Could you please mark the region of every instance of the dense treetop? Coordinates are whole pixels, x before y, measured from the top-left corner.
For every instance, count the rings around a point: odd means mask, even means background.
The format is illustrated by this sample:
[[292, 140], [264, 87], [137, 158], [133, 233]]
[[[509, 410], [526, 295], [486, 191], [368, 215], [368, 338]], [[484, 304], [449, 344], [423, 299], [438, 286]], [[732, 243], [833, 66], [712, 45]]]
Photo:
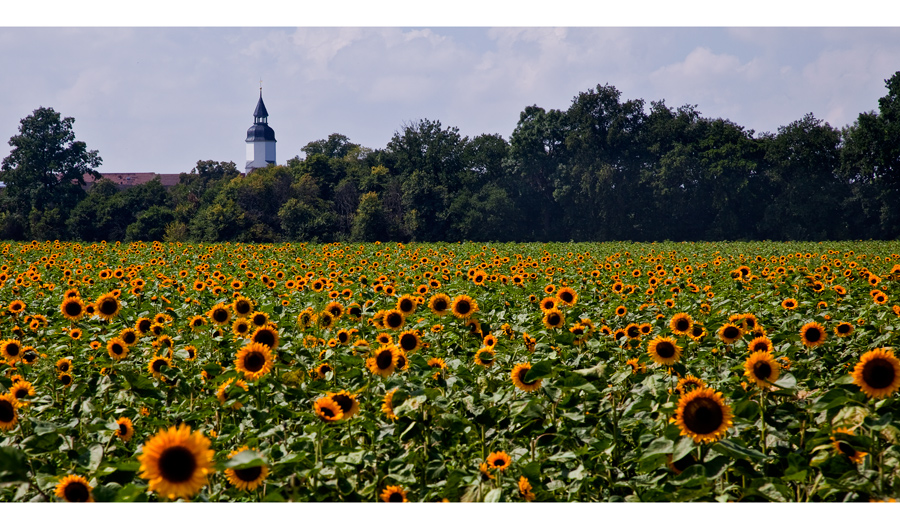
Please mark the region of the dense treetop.
[[367, 149], [336, 133], [300, 148], [304, 155], [242, 176], [232, 162], [202, 161], [168, 191], [157, 181], [123, 190], [102, 180], [85, 194], [81, 175], [100, 166], [100, 156], [73, 138], [71, 117], [62, 119], [53, 109], [41, 108], [21, 121], [20, 134], [9, 140], [13, 150], [3, 162], [1, 179], [7, 186], [0, 205], [0, 237], [10, 239], [269, 241], [300, 240], [364, 240], [441, 241], [470, 240], [579, 240], [892, 239], [900, 237], [900, 74], [886, 81], [887, 94], [878, 100], [878, 110], [861, 114], [854, 123], [840, 131], [810, 113], [770, 133], [758, 134], [726, 119], [703, 117], [694, 106], [669, 107], [662, 101], [625, 100], [615, 87], [603, 84], [576, 95], [567, 110], [526, 107], [508, 141], [496, 133], [462, 137], [457, 128], [424, 118], [404, 125], [383, 149]]

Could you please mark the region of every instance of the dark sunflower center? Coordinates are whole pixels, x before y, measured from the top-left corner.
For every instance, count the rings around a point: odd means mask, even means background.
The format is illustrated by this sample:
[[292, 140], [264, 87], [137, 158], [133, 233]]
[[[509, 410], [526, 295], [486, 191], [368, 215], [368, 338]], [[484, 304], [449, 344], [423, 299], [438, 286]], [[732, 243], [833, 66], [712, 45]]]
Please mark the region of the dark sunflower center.
[[494, 460], [493, 465], [495, 467], [500, 467], [504, 465], [506, 463], [505, 462], [502, 458], [498, 458]]
[[63, 375], [60, 379], [61, 383], [66, 386], [68, 386], [72, 381], [72, 380], [71, 376], [67, 375]]
[[690, 431], [699, 434], [708, 434], [714, 432], [722, 425], [724, 417], [723, 412], [718, 403], [708, 398], [701, 397], [691, 400], [685, 407], [683, 414], [683, 419], [685, 424]]
[[329, 418], [335, 417], [336, 413], [329, 407], [322, 407], [321, 409], [321, 413], [324, 417]]
[[62, 372], [65, 372], [69, 370], [70, 366], [71, 365], [67, 363], [63, 363], [58, 366], [58, 370]]
[[671, 343], [667, 341], [663, 341], [656, 344], [656, 354], [662, 358], [671, 358], [675, 355], [676, 351], [675, 346]]
[[157, 373], [161, 372], [162, 367], [168, 364], [166, 362], [164, 359], [159, 359], [155, 361], [154, 361], [152, 365], [152, 367], [153, 371]]
[[768, 345], [765, 341], [761, 341], [754, 344], [753, 349], [754, 352], [767, 352], [768, 350]]
[[35, 360], [37, 358], [37, 354], [32, 351], [31, 351], [24, 353], [23, 357], [27, 362], [31, 362]]
[[167, 481], [173, 483], [182, 483], [191, 479], [197, 467], [197, 462], [193, 453], [185, 447], [181, 446], [174, 446], [167, 449], [160, 455], [158, 463], [161, 476]]
[[530, 369], [531, 368], [524, 368], [519, 371], [517, 376], [519, 380], [522, 384], [526, 384], [525, 381], [526, 376]]
[[456, 305], [456, 311], [462, 314], [468, 314], [471, 310], [471, 304], [466, 300], [459, 300]]
[[403, 502], [403, 497], [401, 493], [397, 492], [392, 492], [388, 498], [388, 502]]
[[682, 332], [686, 332], [690, 327], [690, 323], [688, 320], [684, 319], [679, 319], [678, 321], [677, 319], [675, 326], [678, 331]]
[[129, 332], [124, 334], [123, 334], [122, 338], [126, 343], [127, 344], [133, 344], [136, 340], [136, 336], [133, 332]]
[[119, 432], [121, 436], [127, 435], [128, 429], [127, 424], [123, 423], [119, 425]]
[[404, 312], [411, 312], [413, 309], [413, 304], [411, 300], [407, 299], [402, 299], [399, 306], [399, 309]]
[[258, 466], [254, 467], [240, 469], [234, 469], [234, 473], [241, 481], [248, 482], [252, 482], [259, 478], [262, 474], [263, 470], [263, 466]]
[[228, 316], [229, 316], [227, 311], [223, 309], [217, 309], [213, 312], [212, 316], [215, 321], [220, 323], [228, 320]]
[[261, 370], [265, 364], [265, 355], [259, 352], [253, 351], [244, 356], [244, 367], [247, 371], [252, 372], [257, 372]]
[[882, 358], [875, 358], [867, 362], [863, 368], [862, 378], [866, 384], [875, 389], [882, 389], [891, 386], [897, 376], [893, 364], [887, 360]]
[[574, 299], [573, 295], [571, 293], [567, 292], [561, 292], [559, 295], [560, 299], [567, 303], [571, 303]]
[[11, 342], [6, 345], [5, 352], [7, 356], [12, 357], [17, 357], [20, 352], [20, 348], [15, 342]]
[[631, 338], [636, 338], [640, 335], [640, 331], [639, 327], [630, 327], [626, 329], [626, 331], [627, 335]]
[[104, 300], [98, 308], [102, 314], [107, 315], [111, 315], [115, 313], [118, 309], [118, 305], [117, 301], [113, 300]]
[[253, 340], [255, 342], [263, 344], [269, 347], [274, 349], [275, 343], [275, 336], [273, 332], [267, 329], [259, 329], [255, 334]]
[[[148, 320], [143, 320], [138, 323], [138, 328], [140, 332], [144, 333], [148, 332], [151, 326], [151, 322]], [[202, 325], [201, 321], [203, 320], [196, 320], [196, 326]]]
[[112, 343], [111, 349], [114, 355], [119, 356], [123, 354], [124, 350], [121, 344], [116, 343]]
[[337, 336], [337, 338], [341, 343], [345, 343], [349, 338], [348, 334], [345, 332], [339, 332]]
[[837, 332], [842, 334], [846, 334], [850, 332], [850, 328], [849, 324], [844, 323], [837, 326]]
[[86, 485], [78, 481], [74, 481], [67, 484], [63, 492], [65, 499], [69, 502], [87, 502], [90, 498], [90, 493]]
[[399, 344], [404, 350], [408, 351], [412, 351], [417, 347], [418, 343], [417, 339], [414, 335], [408, 334], [404, 334], [400, 339]]
[[351, 307], [348, 311], [349, 314], [355, 318], [361, 316], [361, 309], [358, 307]]
[[354, 401], [352, 398], [346, 395], [335, 395], [331, 397], [338, 405], [341, 409], [344, 414], [348, 413], [352, 409]]
[[400, 327], [402, 323], [402, 315], [397, 313], [389, 313], [386, 319], [387, 325], [392, 328]]
[[740, 330], [735, 326], [730, 326], [725, 328], [723, 332], [723, 336], [727, 339], [731, 340], [732, 339], [737, 339], [740, 335]]
[[558, 325], [560, 323], [561, 319], [559, 315], [560, 314], [552, 313], [548, 316], [548, 323], [552, 326]]
[[28, 394], [28, 390], [25, 388], [18, 388], [14, 394], [15, 399], [21, 399], [25, 398]]
[[808, 342], [817, 342], [821, 339], [822, 335], [821, 331], [817, 327], [812, 327], [806, 330], [805, 337]]
[[244, 300], [240, 300], [235, 304], [235, 308], [238, 313], [243, 314], [247, 314], [251, 309], [251, 308], [248, 302]]
[[446, 300], [442, 299], [437, 299], [433, 304], [434, 309], [439, 312], [442, 312], [447, 310], [448, 306], [448, 304]]
[[397, 357], [397, 368], [402, 369], [405, 367], [407, 360], [405, 356], [401, 355]]
[[854, 448], [847, 443], [840, 440], [837, 445], [840, 452], [848, 456], [849, 457], [853, 457], [858, 452]]
[[82, 308], [80, 304], [76, 302], [70, 302], [65, 305], [65, 313], [69, 316], [79, 316], [82, 312]]
[[332, 371], [331, 367], [326, 364], [324, 364], [319, 368], [319, 372], [321, 376], [325, 376], [328, 372]]
[[328, 309], [329, 314], [330, 313], [336, 318], [340, 316], [342, 311], [340, 307], [336, 306], [333, 306]]
[[378, 354], [376, 358], [376, 364], [378, 368], [383, 370], [389, 368], [393, 363], [393, 356], [391, 351], [385, 350]]
[[330, 313], [326, 313], [322, 316], [320, 321], [323, 327], [327, 327], [331, 325], [333, 318], [331, 314]]
[[768, 362], [764, 361], [757, 361], [753, 367], [752, 371], [754, 375], [757, 379], [763, 380], [767, 380], [772, 374], [772, 367]]
[[14, 419], [15, 415], [15, 410], [13, 406], [9, 401], [5, 400], [0, 400], [0, 423], [10, 423]]

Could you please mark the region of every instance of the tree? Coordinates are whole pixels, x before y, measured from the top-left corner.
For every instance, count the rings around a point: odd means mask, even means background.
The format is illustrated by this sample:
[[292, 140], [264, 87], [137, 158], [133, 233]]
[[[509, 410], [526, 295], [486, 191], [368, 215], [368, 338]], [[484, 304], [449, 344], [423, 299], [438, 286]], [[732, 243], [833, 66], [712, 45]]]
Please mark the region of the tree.
[[100, 179], [100, 174], [95, 170], [103, 161], [96, 150], [88, 150], [84, 142], [76, 141], [73, 130], [74, 118], [70, 117], [63, 118], [52, 108], [40, 107], [31, 115], [20, 121], [19, 134], [8, 140], [13, 151], [1, 162], [2, 179], [6, 186], [7, 207], [23, 218], [43, 218], [40, 222], [40, 234], [62, 236], [64, 232], [64, 224], [58, 221], [49, 224], [51, 217], [62, 219], [62, 215], [42, 215], [43, 212], [71, 210], [84, 195], [84, 173], [90, 173]]

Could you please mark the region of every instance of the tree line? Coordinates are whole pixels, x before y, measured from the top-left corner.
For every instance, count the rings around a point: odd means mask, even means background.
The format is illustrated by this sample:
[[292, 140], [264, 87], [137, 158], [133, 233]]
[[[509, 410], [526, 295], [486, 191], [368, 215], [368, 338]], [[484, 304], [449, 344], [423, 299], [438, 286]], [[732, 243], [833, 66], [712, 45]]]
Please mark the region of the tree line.
[[13, 149], [0, 168], [5, 188], [0, 195], [0, 239], [146, 240], [275, 242], [280, 241], [444, 241], [729, 240], [752, 239], [793, 240], [892, 239], [900, 238], [900, 75], [899, 71], [886, 81], [887, 94], [878, 100], [878, 110], [860, 114], [853, 124], [839, 130], [810, 113], [772, 133], [758, 134], [727, 119], [702, 117], [693, 104], [671, 109], [662, 101], [625, 100], [615, 87], [605, 84], [578, 94], [566, 110], [525, 107], [508, 141], [496, 133], [462, 137], [457, 129], [426, 118], [403, 126], [383, 149], [366, 148], [337, 133], [303, 146], [301, 156], [242, 176], [233, 162], [201, 161], [174, 186], [166, 190], [158, 180], [124, 189], [102, 178], [85, 192], [82, 174], [95, 172], [103, 160], [72, 134], [72, 120], [44, 107], [21, 121], [20, 133], [9, 141]]

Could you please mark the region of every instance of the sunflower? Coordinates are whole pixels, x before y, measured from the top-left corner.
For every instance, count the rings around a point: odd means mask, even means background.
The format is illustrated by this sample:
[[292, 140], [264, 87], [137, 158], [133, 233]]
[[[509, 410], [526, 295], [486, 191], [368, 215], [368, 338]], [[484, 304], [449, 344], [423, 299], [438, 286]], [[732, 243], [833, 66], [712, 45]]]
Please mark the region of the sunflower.
[[534, 391], [540, 388], [543, 379], [537, 379], [530, 383], [523, 382], [528, 372], [532, 367], [530, 363], [522, 363], [515, 366], [511, 372], [511, 378], [515, 386], [524, 391], [529, 392]]
[[17, 315], [21, 313], [25, 310], [26, 306], [24, 302], [20, 300], [16, 300], [9, 304], [8, 310], [15, 315]]
[[745, 363], [745, 370], [744, 375], [748, 377], [750, 381], [762, 388], [767, 388], [778, 379], [781, 366], [775, 359], [770, 352], [766, 351], [752, 353]]
[[521, 498], [528, 502], [534, 501], [536, 497], [532, 490], [532, 486], [526, 476], [521, 476], [518, 483], [518, 488]]
[[324, 311], [315, 317], [315, 320], [321, 329], [329, 329], [333, 326], [335, 319], [332, 313]]
[[108, 353], [111, 358], [118, 361], [126, 358], [130, 349], [121, 338], [116, 337], [108, 341], [106, 348]]
[[374, 351], [374, 355], [367, 360], [367, 365], [371, 372], [381, 376], [386, 377], [392, 374], [395, 368], [399, 354], [397, 349], [392, 345], [383, 345]]
[[670, 321], [669, 326], [673, 333], [678, 334], [687, 334], [693, 329], [693, 321], [691, 316], [686, 313], [677, 313]]
[[837, 324], [834, 329], [835, 333], [838, 337], [846, 337], [851, 335], [855, 329], [853, 325], [848, 322], [844, 321]]
[[621, 317], [626, 315], [627, 313], [627, 308], [624, 306], [618, 306], [615, 310], [615, 315]]
[[706, 386], [705, 382], [701, 379], [692, 375], [687, 375], [679, 379], [674, 392], [680, 395], [683, 395], [698, 388], [705, 388]]
[[342, 408], [329, 396], [318, 398], [314, 404], [314, 409], [317, 416], [322, 420], [326, 422], [333, 422], [340, 421], [343, 417]]
[[66, 297], [60, 305], [60, 310], [65, 318], [73, 322], [81, 318], [85, 312], [85, 304], [79, 297]]
[[726, 323], [720, 327], [717, 334], [721, 340], [727, 344], [731, 344], [734, 343], [741, 338], [742, 334], [741, 328], [732, 323]]
[[275, 351], [279, 344], [279, 333], [272, 325], [266, 325], [256, 329], [250, 337], [251, 342], [264, 345], [273, 351]]
[[[239, 469], [233, 469], [229, 468], [225, 470], [225, 474], [229, 482], [240, 490], [249, 491], [255, 490], [267, 476], [269, 471], [267, 465], [262, 465]], [[231, 459], [239, 453], [250, 450], [246, 445], [237, 450], [233, 451], [228, 455], [228, 459]]]
[[878, 399], [886, 398], [895, 392], [900, 386], [900, 362], [890, 349], [877, 348], [864, 354], [856, 365], [852, 373], [854, 381], [867, 396]]
[[407, 353], [411, 353], [417, 350], [422, 344], [417, 331], [404, 331], [399, 335], [397, 344], [401, 350]]
[[0, 430], [7, 431], [13, 429], [17, 423], [18, 417], [17, 408], [20, 406], [14, 395], [7, 393], [0, 395]]
[[190, 427], [184, 423], [176, 427], [162, 429], [144, 444], [142, 454], [138, 456], [140, 477], [149, 481], [149, 490], [171, 499], [178, 497], [187, 499], [196, 494], [207, 482], [208, 474], [212, 471], [214, 451], [209, 449], [211, 441], [199, 431], [192, 432]]
[[787, 310], [793, 310], [797, 308], [798, 304], [797, 300], [793, 298], [788, 298], [782, 301], [781, 305], [782, 307]]
[[[218, 386], [216, 393], [217, 398], [223, 406], [228, 399], [228, 391], [231, 384], [234, 383], [235, 387], [241, 387], [245, 392], [250, 390], [249, 389], [245, 381], [239, 379], [229, 378]], [[236, 402], [232, 405], [232, 409], [239, 409], [244, 405], [240, 402]]]
[[715, 441], [724, 436], [726, 431], [732, 424], [732, 413], [730, 408], [724, 401], [721, 394], [710, 388], [698, 388], [685, 394], [680, 398], [676, 412], [676, 423], [681, 430], [681, 435], [689, 436], [696, 442], [708, 442]]
[[220, 302], [213, 306], [207, 314], [214, 323], [218, 325], [225, 325], [231, 318], [231, 314], [229, 306]]
[[497, 342], [497, 339], [492, 334], [488, 334], [483, 337], [483, 338], [482, 342], [483, 346], [492, 348], [496, 346]]
[[35, 396], [35, 391], [32, 384], [29, 382], [21, 379], [14, 382], [10, 388], [9, 392], [20, 404], [24, 405], [23, 400], [27, 398]]
[[383, 332], [376, 335], [376, 340], [379, 344], [384, 345], [391, 345], [393, 342], [393, 338], [387, 333]]
[[825, 328], [817, 322], [809, 322], [802, 327], [800, 331], [801, 340], [805, 346], [813, 348], [825, 342], [827, 335]]
[[445, 294], [439, 293], [434, 295], [429, 299], [428, 306], [429, 308], [435, 315], [440, 316], [447, 314], [451, 304], [451, 299]]
[[92, 488], [89, 484], [88, 480], [79, 475], [72, 474], [65, 477], [58, 483], [54, 491], [56, 496], [68, 502], [78, 503], [85, 502], [94, 502], [91, 494]]
[[539, 306], [542, 312], [547, 312], [556, 309], [560, 301], [555, 297], [546, 297], [540, 301]]
[[398, 300], [395, 308], [400, 311], [405, 315], [409, 315], [415, 312], [418, 305], [417, 298], [409, 295], [402, 295]]
[[121, 417], [116, 421], [118, 428], [116, 431], [116, 435], [125, 442], [130, 441], [134, 433], [133, 425], [131, 419], [126, 417]]
[[72, 361], [68, 358], [62, 358], [56, 362], [56, 368], [58, 372], [66, 373], [70, 371], [72, 367]]
[[395, 394], [397, 390], [396, 388], [386, 393], [381, 406], [382, 412], [386, 415], [389, 420], [395, 420], [399, 418], [394, 412], [392, 399], [394, 394]]
[[751, 353], [771, 353], [774, 349], [773, 345], [771, 341], [767, 336], [761, 336], [756, 338], [749, 342], [748, 347]]
[[561, 303], [570, 306], [574, 306], [578, 299], [578, 295], [572, 288], [566, 287], [562, 287], [557, 293], [557, 297]]
[[234, 335], [242, 337], [246, 337], [250, 330], [250, 323], [247, 319], [242, 317], [237, 317], [234, 321], [231, 328]]
[[251, 342], [239, 350], [235, 361], [235, 368], [239, 372], [247, 379], [253, 381], [258, 379], [269, 373], [273, 367], [272, 351], [267, 345], [256, 342]]
[[675, 338], [667, 337], [657, 337], [648, 343], [648, 352], [651, 357], [657, 364], [671, 366], [679, 361], [681, 353], [681, 348], [677, 344]]
[[405, 323], [405, 316], [400, 310], [392, 309], [385, 312], [383, 318], [383, 325], [392, 330], [399, 330]]
[[[838, 438], [834, 435], [832, 435], [830, 438], [836, 451], [848, 457], [853, 463], [857, 464], [862, 463], [865, 457], [868, 453], [856, 450], [855, 448], [844, 440]], [[853, 436], [853, 430], [846, 428], [836, 428], [833, 432], [833, 434], [843, 434], [850, 436]]]
[[343, 419], [349, 419], [358, 413], [360, 409], [358, 399], [357, 401], [358, 394], [350, 394], [347, 390], [343, 390], [337, 393], [331, 392], [327, 393], [327, 396], [331, 398], [340, 408], [343, 415]]
[[487, 464], [494, 470], [503, 471], [507, 469], [511, 464], [511, 457], [504, 451], [497, 451], [499, 452], [494, 452], [488, 455], [486, 459]]
[[495, 360], [495, 353], [493, 349], [488, 347], [483, 347], [478, 350], [474, 356], [474, 362], [477, 364], [487, 368], [492, 366]]
[[94, 304], [95, 314], [106, 321], [112, 320], [119, 312], [121, 307], [118, 299], [110, 292], [99, 297]]
[[480, 309], [477, 304], [471, 297], [465, 295], [459, 295], [452, 300], [451, 309], [455, 317], [459, 319], [467, 319]]
[[403, 349], [395, 347], [396, 354], [395, 365], [397, 369], [404, 370], [408, 370], [410, 363], [409, 365], [408, 357], [406, 353]]
[[545, 312], [542, 320], [544, 324], [547, 328], [562, 328], [565, 324], [565, 320], [564, 316], [560, 310], [555, 308]]
[[72, 375], [68, 373], [58, 373], [58, 379], [63, 386], [67, 388], [71, 386], [74, 381], [74, 379]]
[[646, 366], [640, 362], [638, 358], [632, 358], [626, 361], [626, 365], [630, 366], [632, 369], [632, 373], [636, 373], [640, 372], [642, 373], [646, 372]]
[[233, 300], [231, 305], [236, 315], [240, 317], [245, 317], [251, 314], [254, 310], [254, 302], [248, 298], [244, 296], [238, 296]]
[[253, 325], [259, 327], [266, 326], [269, 322], [269, 316], [266, 312], [257, 311], [250, 315], [250, 320]]
[[153, 377], [164, 380], [164, 378], [161, 370], [165, 366], [171, 368], [172, 366], [172, 362], [167, 355], [155, 355], [148, 364], [148, 370]]
[[121, 331], [118, 336], [125, 345], [129, 347], [133, 346], [138, 341], [139, 337], [138, 332], [133, 328], [126, 328]]
[[24, 350], [20, 341], [12, 339], [0, 342], [0, 351], [10, 365], [22, 359], [22, 357]]
[[324, 310], [332, 315], [335, 320], [339, 320], [344, 313], [344, 307], [340, 302], [336, 301], [332, 301], [326, 305]]
[[406, 495], [406, 491], [400, 486], [393, 485], [385, 488], [379, 496], [382, 501], [387, 502], [408, 502]]

